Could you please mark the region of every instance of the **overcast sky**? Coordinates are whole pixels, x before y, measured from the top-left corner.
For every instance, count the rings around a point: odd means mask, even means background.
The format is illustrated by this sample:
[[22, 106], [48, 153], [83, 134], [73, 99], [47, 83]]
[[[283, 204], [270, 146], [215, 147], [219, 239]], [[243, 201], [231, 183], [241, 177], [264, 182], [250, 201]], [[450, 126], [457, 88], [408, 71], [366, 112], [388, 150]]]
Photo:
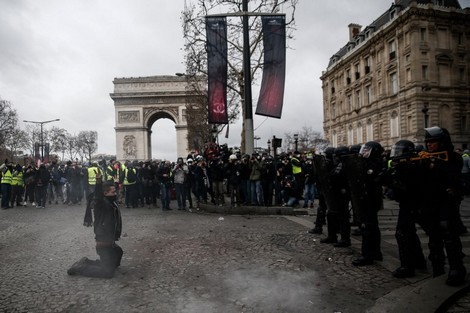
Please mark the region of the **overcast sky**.
[[[83, 130], [96, 130], [98, 134], [98, 153], [116, 154], [115, 121], [113, 102], [109, 95], [114, 89], [113, 78], [167, 75], [185, 71], [183, 60], [183, 37], [181, 23], [181, 12], [185, 3], [181, 0], [0, 0], [0, 98], [10, 101], [18, 113], [21, 126], [25, 127], [23, 120], [44, 121], [60, 118], [60, 121], [45, 125], [46, 129], [54, 126], [65, 129], [73, 135]], [[281, 120], [254, 115], [255, 135], [261, 138], [255, 145], [266, 147], [266, 142], [274, 135], [281, 137], [287, 132], [294, 133], [306, 126], [321, 132], [323, 115], [321, 82], [319, 78], [326, 67], [330, 57], [348, 42], [348, 24], [357, 23], [365, 27], [390, 7], [392, 0], [300, 0], [297, 10], [295, 40], [288, 43], [292, 49], [287, 51], [287, 71], [283, 113]], [[176, 156], [176, 135], [173, 122], [169, 120], [158, 120], [152, 128], [153, 157], [174, 160]], [[230, 126], [229, 139], [219, 136], [220, 143], [227, 143], [231, 146], [240, 146], [240, 123]], [[461, 7], [470, 7], [470, 0], [460, 0]], [[258, 92], [254, 89], [252, 102], [256, 105]]]

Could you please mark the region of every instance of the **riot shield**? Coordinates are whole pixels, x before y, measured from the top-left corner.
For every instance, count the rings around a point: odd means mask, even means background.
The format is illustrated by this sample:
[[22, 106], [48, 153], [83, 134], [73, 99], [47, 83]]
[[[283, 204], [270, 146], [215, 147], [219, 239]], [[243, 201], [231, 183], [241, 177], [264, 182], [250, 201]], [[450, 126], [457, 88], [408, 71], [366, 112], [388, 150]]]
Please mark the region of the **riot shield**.
[[362, 215], [366, 212], [367, 204], [367, 199], [366, 180], [365, 161], [362, 157], [357, 154], [352, 155], [346, 155], [341, 157], [341, 161], [344, 167], [350, 189], [352, 207], [354, 216], [354, 220], [360, 221], [363, 220]]
[[338, 213], [339, 204], [337, 200], [337, 195], [335, 196], [333, 192], [333, 182], [332, 177], [330, 174], [330, 169], [328, 165], [328, 162], [324, 156], [320, 155], [314, 155], [313, 162], [317, 180], [320, 186], [319, 187], [320, 191], [323, 195], [328, 211], [332, 213]]

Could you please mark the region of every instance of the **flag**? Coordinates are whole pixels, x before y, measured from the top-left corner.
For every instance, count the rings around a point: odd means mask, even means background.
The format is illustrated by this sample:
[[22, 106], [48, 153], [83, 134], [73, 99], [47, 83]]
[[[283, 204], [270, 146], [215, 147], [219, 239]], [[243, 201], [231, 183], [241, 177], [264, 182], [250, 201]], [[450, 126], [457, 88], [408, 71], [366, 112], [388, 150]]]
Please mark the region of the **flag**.
[[228, 124], [227, 101], [227, 32], [226, 17], [206, 17], [207, 52], [208, 74], [208, 122], [211, 124]]
[[275, 16], [262, 16], [262, 26], [264, 50], [264, 62], [262, 80], [260, 94], [257, 105], [256, 114], [272, 117], [280, 118], [282, 113], [285, 78], [286, 39], [285, 28], [285, 15], [277, 15]]

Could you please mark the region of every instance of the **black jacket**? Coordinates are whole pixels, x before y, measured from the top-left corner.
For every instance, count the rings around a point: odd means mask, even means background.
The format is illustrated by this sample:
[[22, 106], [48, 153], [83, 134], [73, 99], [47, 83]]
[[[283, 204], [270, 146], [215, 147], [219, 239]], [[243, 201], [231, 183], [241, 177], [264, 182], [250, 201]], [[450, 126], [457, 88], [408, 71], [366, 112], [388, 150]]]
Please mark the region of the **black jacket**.
[[95, 240], [98, 242], [113, 242], [119, 240], [122, 230], [122, 221], [119, 208], [116, 202], [104, 196], [103, 193], [102, 183], [97, 182], [95, 186], [94, 201], [93, 205], [94, 211], [94, 224]]

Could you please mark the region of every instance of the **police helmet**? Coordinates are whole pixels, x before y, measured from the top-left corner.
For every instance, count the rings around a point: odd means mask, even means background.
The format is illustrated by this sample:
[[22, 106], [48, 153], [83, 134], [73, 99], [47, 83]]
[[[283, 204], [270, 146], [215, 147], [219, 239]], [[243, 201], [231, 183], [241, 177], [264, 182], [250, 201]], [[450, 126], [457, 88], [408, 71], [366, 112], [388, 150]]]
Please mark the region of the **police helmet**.
[[335, 147], [334, 154], [337, 157], [339, 157], [349, 154], [349, 148], [345, 146], [340, 146], [336, 148]]
[[393, 158], [404, 157], [409, 156], [417, 152], [414, 143], [408, 140], [400, 140], [394, 144], [391, 149], [390, 157]]
[[354, 144], [356, 145], [352, 145], [349, 149], [349, 152], [352, 154], [358, 154], [361, 148], [361, 145], [357, 144]]
[[324, 150], [324, 153], [327, 159], [333, 159], [334, 151], [335, 153], [335, 148], [331, 147], [329, 147]]
[[229, 160], [237, 160], [238, 159], [236, 154], [232, 154], [229, 156]]
[[379, 143], [375, 141], [370, 141], [368, 142], [362, 146], [359, 152], [360, 155], [365, 158], [379, 158], [381, 157], [384, 150], [380, 143]]
[[425, 143], [435, 142], [437, 141], [441, 146], [443, 148], [447, 150], [453, 150], [453, 146], [452, 144], [450, 135], [447, 129], [436, 126], [428, 128], [425, 128]]

